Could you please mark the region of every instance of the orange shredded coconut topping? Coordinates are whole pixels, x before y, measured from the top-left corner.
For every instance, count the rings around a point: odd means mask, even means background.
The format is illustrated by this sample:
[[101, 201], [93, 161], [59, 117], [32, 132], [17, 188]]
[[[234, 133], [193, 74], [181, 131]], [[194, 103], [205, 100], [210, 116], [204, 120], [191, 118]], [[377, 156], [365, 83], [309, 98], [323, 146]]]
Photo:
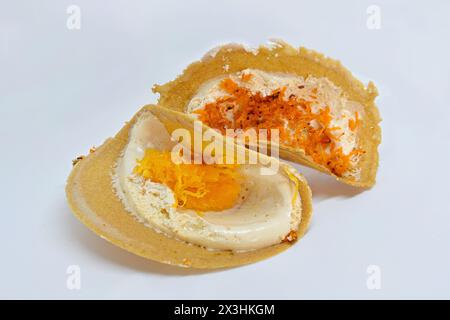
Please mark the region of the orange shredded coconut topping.
[[199, 211], [220, 211], [233, 207], [238, 199], [241, 187], [240, 182], [240, 173], [236, 170], [238, 165], [200, 164], [177, 164], [172, 161], [170, 152], [166, 151], [162, 152], [154, 149], [147, 149], [142, 160], [138, 160], [137, 165], [134, 169], [134, 173], [139, 175], [154, 182], [163, 184], [170, 188], [174, 193], [176, 202], [174, 206]]
[[248, 82], [253, 76], [253, 74], [249, 73], [243, 73], [241, 76], [241, 80], [244, 82]]
[[348, 122], [349, 128], [353, 131], [355, 131], [359, 124], [359, 121], [358, 112], [355, 112], [355, 119], [349, 119], [349, 124]]
[[[343, 153], [342, 147], [337, 147], [336, 143], [340, 137], [334, 132], [341, 128], [331, 126], [332, 117], [329, 106], [313, 113], [311, 102], [297, 97], [294, 95], [284, 98], [286, 88], [283, 87], [273, 91], [270, 95], [264, 96], [259, 92], [253, 93], [248, 89], [240, 86], [229, 77], [221, 81], [220, 86], [229, 95], [219, 98], [214, 102], [206, 104], [204, 108], [194, 111], [205, 124], [220, 131], [224, 134], [226, 129], [240, 129], [244, 130], [251, 129], [278, 129], [281, 142], [286, 145], [304, 150], [306, 154], [312, 157], [313, 161], [328, 168], [334, 175], [341, 176], [350, 169], [352, 157], [358, 154], [363, 154], [363, 150], [354, 148], [348, 155]], [[355, 120], [348, 125], [355, 131], [359, 123], [357, 115]], [[226, 115], [233, 112], [232, 120]], [[311, 92], [317, 95], [317, 87]], [[268, 130], [268, 139], [270, 139], [270, 130]]]

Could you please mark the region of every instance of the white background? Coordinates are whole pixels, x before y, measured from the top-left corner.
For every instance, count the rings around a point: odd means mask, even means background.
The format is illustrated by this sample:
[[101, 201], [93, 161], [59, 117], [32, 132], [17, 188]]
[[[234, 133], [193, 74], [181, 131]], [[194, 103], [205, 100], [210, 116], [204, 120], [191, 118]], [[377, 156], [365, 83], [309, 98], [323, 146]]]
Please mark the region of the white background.
[[[9, 298], [327, 298], [450, 298], [450, 219], [448, 166], [450, 162], [450, 62], [450, 3], [446, 1], [226, 1], [8, 1], [0, 0], [0, 117], [1, 165], [0, 298]], [[150, 89], [153, 84], [172, 80], [185, 67], [215, 45], [231, 41], [257, 45], [273, 37], [320, 51], [338, 59], [364, 81], [373, 80], [381, 93], [377, 100], [382, 116], [383, 141], [380, 150], [381, 158], [377, 185], [370, 191], [361, 192], [336, 182], [331, 178], [303, 169], [314, 191], [314, 218], [308, 234], [290, 250], [263, 262], [233, 269], [208, 272], [179, 269], [145, 260], [115, 247], [94, 235], [72, 216], [66, 203], [64, 191], [65, 181], [71, 169], [71, 160], [114, 134], [144, 104], [157, 101]], [[69, 264], [81, 267], [81, 290], [67, 290], [66, 271]], [[67, 8], [71, 3], [81, 7], [81, 30], [67, 30]], [[367, 7], [375, 3], [381, 10], [381, 30], [371, 30], [366, 27]], [[378, 265], [381, 271], [381, 290], [369, 290], [366, 285], [368, 265]]]

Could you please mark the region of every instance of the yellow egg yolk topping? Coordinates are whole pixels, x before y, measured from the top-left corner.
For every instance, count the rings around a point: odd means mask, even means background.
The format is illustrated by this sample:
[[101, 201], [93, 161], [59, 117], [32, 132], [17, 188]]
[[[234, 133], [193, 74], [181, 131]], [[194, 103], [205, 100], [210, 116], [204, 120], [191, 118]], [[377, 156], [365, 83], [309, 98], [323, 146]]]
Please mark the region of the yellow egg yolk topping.
[[[344, 154], [342, 147], [335, 145], [340, 136], [335, 132], [341, 129], [331, 124], [332, 117], [329, 106], [313, 113], [310, 101], [299, 98], [294, 95], [284, 98], [286, 87], [275, 90], [269, 95], [264, 96], [259, 92], [254, 93], [245, 87], [241, 87], [229, 77], [221, 81], [220, 86], [228, 95], [206, 104], [203, 108], [193, 112], [199, 115], [199, 120], [209, 126], [218, 130], [225, 134], [226, 129], [268, 129], [267, 139], [270, 139], [270, 129], [278, 129], [281, 142], [286, 145], [304, 150], [306, 154], [312, 157], [313, 161], [328, 168], [335, 176], [341, 176], [351, 168], [353, 156], [365, 153], [360, 149], [355, 148], [348, 154]], [[349, 129], [354, 131], [360, 126], [357, 112], [355, 118], [349, 120]], [[233, 117], [226, 116], [231, 112], [233, 113]], [[317, 94], [317, 89], [313, 89], [313, 94]], [[245, 81], [249, 79], [241, 79]]]
[[162, 152], [154, 149], [147, 149], [142, 160], [138, 160], [137, 165], [134, 170], [135, 173], [154, 182], [163, 184], [170, 188], [174, 193], [176, 202], [175, 206], [198, 211], [219, 211], [231, 208], [236, 204], [241, 190], [241, 178], [237, 169], [239, 165], [205, 164], [176, 164], [172, 161], [170, 152], [166, 151]]

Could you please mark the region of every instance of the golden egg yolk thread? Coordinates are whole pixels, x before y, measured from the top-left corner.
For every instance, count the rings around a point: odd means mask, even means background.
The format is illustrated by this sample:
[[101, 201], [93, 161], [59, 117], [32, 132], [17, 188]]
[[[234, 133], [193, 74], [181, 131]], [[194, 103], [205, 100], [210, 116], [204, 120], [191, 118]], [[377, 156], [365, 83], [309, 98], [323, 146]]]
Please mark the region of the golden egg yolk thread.
[[170, 188], [173, 192], [175, 197], [175, 206], [198, 211], [221, 211], [233, 207], [238, 200], [241, 188], [241, 176], [238, 170], [238, 165], [218, 164], [176, 164], [172, 161], [170, 151], [160, 151], [153, 149], [147, 149], [143, 158], [137, 161], [137, 165], [134, 169], [134, 173], [139, 175], [154, 182], [163, 184]]

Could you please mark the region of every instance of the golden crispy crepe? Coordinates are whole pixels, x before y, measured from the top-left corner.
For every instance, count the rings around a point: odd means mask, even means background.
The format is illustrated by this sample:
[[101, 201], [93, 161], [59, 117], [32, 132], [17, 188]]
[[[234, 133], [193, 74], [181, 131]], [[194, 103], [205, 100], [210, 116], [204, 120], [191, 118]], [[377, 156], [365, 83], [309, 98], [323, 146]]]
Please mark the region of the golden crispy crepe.
[[[192, 120], [184, 114], [160, 107], [148, 105], [142, 108], [120, 131], [115, 137], [109, 139], [92, 153], [76, 162], [68, 179], [66, 190], [69, 205], [78, 219], [99, 236], [116, 245], [137, 255], [160, 262], [178, 266], [201, 268], [217, 268], [237, 266], [254, 262], [270, 257], [288, 248], [294, 243], [296, 239], [289, 239], [278, 244], [250, 251], [210, 250], [204, 247], [179, 240], [175, 237], [170, 237], [139, 221], [129, 212], [115, 189], [115, 172], [117, 164], [129, 142], [132, 129], [140, 119], [150, 115], [162, 123], [169, 133], [181, 127], [193, 132], [195, 127]], [[289, 174], [289, 181], [295, 185], [296, 194], [300, 194], [301, 212], [301, 220], [298, 226], [297, 233], [298, 239], [304, 234], [310, 221], [312, 210], [311, 193], [305, 179], [287, 164], [279, 163], [279, 170]], [[243, 148], [248, 156], [254, 151]], [[279, 161], [274, 158], [270, 161]]]
[[[302, 48], [296, 49], [278, 40], [271, 48], [262, 46], [256, 50], [250, 50], [240, 45], [231, 44], [217, 48], [205, 55], [201, 61], [195, 62], [188, 66], [178, 78], [163, 85], [155, 85], [153, 91], [160, 94], [159, 103], [181, 112], [189, 113], [198, 118], [208, 125], [223, 132], [225, 128], [242, 129], [269, 127], [267, 129], [280, 128], [280, 156], [285, 159], [306, 165], [334, 176], [341, 181], [354, 186], [363, 187], [374, 186], [378, 164], [378, 153], [377, 148], [381, 140], [380, 117], [374, 101], [378, 93], [375, 86], [371, 81], [366, 87], [338, 62], [313, 51]], [[299, 109], [292, 113], [294, 104]], [[226, 93], [218, 96], [217, 91]], [[278, 80], [279, 87], [273, 85]], [[233, 113], [230, 119], [229, 108]]]

